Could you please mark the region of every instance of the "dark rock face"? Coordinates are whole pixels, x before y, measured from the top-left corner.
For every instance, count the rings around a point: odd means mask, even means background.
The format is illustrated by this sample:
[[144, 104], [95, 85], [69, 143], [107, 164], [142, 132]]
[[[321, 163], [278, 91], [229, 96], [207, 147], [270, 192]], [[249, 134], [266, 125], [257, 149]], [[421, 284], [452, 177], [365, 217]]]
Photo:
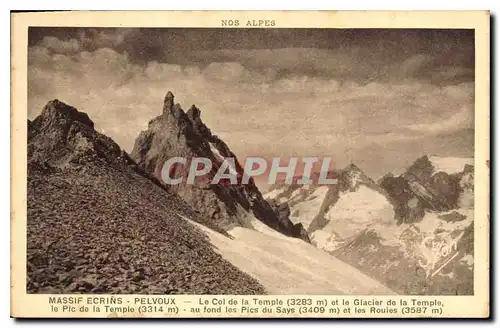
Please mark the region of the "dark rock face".
[[469, 165], [465, 165], [463, 172], [456, 174], [450, 174], [443, 172], [436, 172], [435, 169], [427, 156], [423, 156], [417, 160], [403, 175], [396, 177], [389, 175], [381, 179], [380, 186], [395, 200], [396, 204], [397, 218], [398, 222], [410, 223], [419, 221], [422, 219], [425, 210], [440, 211], [448, 211], [457, 207], [461, 193], [468, 187], [467, 181], [463, 178], [465, 174], [473, 173], [473, 167]]
[[271, 207], [278, 217], [281, 222], [285, 225], [292, 231], [292, 235], [301, 239], [309, 243], [311, 242], [307, 233], [307, 232], [301, 223], [297, 223], [295, 224], [291, 223], [290, 216], [291, 212], [288, 203], [283, 203], [279, 204], [274, 200], [267, 200]]
[[59, 101], [51, 101], [33, 122], [28, 122], [27, 239], [27, 293], [84, 293], [141, 294], [259, 294], [266, 293], [260, 284], [222, 258], [213, 248], [205, 234], [181, 217], [188, 218], [224, 234], [221, 228], [195, 211], [179, 197], [168, 192], [159, 182], [142, 171], [126, 153], [111, 139], [95, 131], [92, 122], [87, 115]]
[[304, 227], [301, 223], [297, 223], [293, 225], [293, 231], [294, 235], [303, 240], [309, 243], [311, 243], [309, 236], [306, 229]]
[[458, 183], [458, 179], [456, 175], [450, 175], [444, 172], [435, 172], [433, 165], [429, 160], [428, 156], [423, 156], [416, 161], [412, 166], [411, 165], [403, 176], [409, 183], [410, 189], [422, 200], [427, 203], [427, 208], [438, 211], [445, 211], [450, 210], [456, 207], [460, 189]]
[[350, 164], [350, 165], [343, 169], [339, 175], [340, 187], [341, 191], [349, 190], [354, 192], [361, 183], [367, 185], [375, 185], [374, 181], [365, 174], [359, 167], [354, 164]]
[[396, 200], [395, 212], [398, 223], [409, 223], [416, 222], [422, 219], [425, 213], [424, 203], [411, 191], [409, 184], [403, 177], [399, 177], [385, 176], [380, 183], [380, 186], [386, 191], [393, 200]]
[[[140, 133], [136, 141], [131, 155], [140, 167], [160, 180], [163, 166], [168, 159], [175, 157], [181, 157], [189, 160], [195, 157], [209, 158], [213, 164], [211, 172], [202, 178], [195, 180], [195, 184], [182, 183], [175, 185], [164, 185], [168, 190], [179, 195], [189, 204], [203, 215], [223, 226], [244, 225], [245, 217], [251, 214], [272, 228], [289, 236], [300, 237], [296, 232], [291, 221], [287, 219], [280, 219], [278, 215], [264, 199], [252, 179], [246, 184], [230, 184], [228, 180], [223, 180], [218, 184], [211, 184], [210, 182], [225, 158], [234, 158], [238, 183], [243, 175], [243, 169], [233, 152], [229, 148], [226, 143], [212, 133], [208, 127], [202, 122], [200, 109], [193, 105], [186, 114], [178, 104], [174, 106], [174, 95], [169, 91], [165, 97], [162, 115], [151, 120], [147, 130]], [[189, 166], [179, 165], [170, 171], [170, 176], [187, 178]]]
[[455, 222], [462, 221], [466, 219], [466, 216], [461, 214], [456, 211], [453, 211], [453, 212], [446, 214], [439, 215], [438, 218], [445, 221], [446, 222]]
[[278, 216], [280, 220], [283, 220], [289, 217], [290, 215], [290, 209], [287, 203], [278, 204], [275, 200], [267, 200], [273, 210]]

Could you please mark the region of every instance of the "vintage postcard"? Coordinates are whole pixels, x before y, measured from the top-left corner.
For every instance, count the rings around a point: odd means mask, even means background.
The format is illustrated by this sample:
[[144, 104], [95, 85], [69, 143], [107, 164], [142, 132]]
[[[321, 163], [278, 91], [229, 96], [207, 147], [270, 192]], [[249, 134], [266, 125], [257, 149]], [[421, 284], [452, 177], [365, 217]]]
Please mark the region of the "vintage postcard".
[[12, 13], [12, 115], [11, 313], [12, 317], [91, 318], [153, 317], [158, 318], [486, 318], [490, 316], [489, 197], [490, 188], [489, 11], [393, 12], [347, 12], [192, 11], [188, 12], [58, 12]]

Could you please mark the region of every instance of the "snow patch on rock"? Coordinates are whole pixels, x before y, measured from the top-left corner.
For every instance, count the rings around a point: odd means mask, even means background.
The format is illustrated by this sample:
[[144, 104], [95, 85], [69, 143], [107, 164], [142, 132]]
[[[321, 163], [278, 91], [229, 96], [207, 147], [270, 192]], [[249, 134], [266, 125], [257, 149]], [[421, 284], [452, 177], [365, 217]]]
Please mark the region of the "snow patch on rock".
[[263, 195], [264, 199], [274, 199], [279, 195], [286, 191], [286, 187], [282, 187], [284, 188], [279, 188], [272, 190], [269, 192]]
[[389, 224], [394, 223], [394, 207], [384, 195], [364, 185], [360, 185], [357, 191], [353, 192], [342, 193], [335, 205], [326, 213], [325, 218], [330, 221], [322, 230], [330, 234], [335, 233], [339, 235], [344, 239], [349, 238], [364, 230], [368, 227], [377, 223], [384, 223]]
[[290, 219], [294, 224], [298, 223], [302, 223], [303, 227], [307, 230], [309, 226], [315, 217], [318, 213], [328, 191], [328, 186], [320, 186], [311, 194], [303, 201], [291, 206], [291, 212]]
[[344, 245], [345, 241], [334, 233], [328, 232], [321, 230], [316, 230], [311, 234], [310, 238], [314, 245], [328, 252], [332, 252]]
[[[431, 275], [438, 268], [438, 264], [447, 259], [451, 258], [457, 250], [457, 244], [462, 237], [466, 228], [473, 222], [473, 209], [457, 209], [447, 212], [427, 212], [421, 222], [411, 224], [391, 225], [378, 225], [371, 227], [380, 238], [380, 244], [387, 246], [398, 246], [408, 256], [417, 256], [420, 266], [426, 270], [427, 275]], [[448, 222], [439, 218], [440, 215], [453, 212], [457, 212], [467, 218], [462, 221]]]

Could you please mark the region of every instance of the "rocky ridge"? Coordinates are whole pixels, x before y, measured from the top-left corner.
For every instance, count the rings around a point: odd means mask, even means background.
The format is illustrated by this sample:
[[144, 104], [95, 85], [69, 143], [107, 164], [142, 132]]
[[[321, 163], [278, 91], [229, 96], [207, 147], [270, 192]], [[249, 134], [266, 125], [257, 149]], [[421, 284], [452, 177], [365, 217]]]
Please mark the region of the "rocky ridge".
[[466, 196], [473, 197], [473, 166], [469, 164], [464, 164], [459, 172], [445, 172], [446, 168], [435, 167], [428, 156], [423, 156], [415, 161], [401, 176], [395, 177], [391, 175], [387, 175], [381, 179], [380, 184], [397, 203], [396, 218], [399, 223], [405, 222], [408, 223], [420, 221], [424, 216], [425, 210], [436, 211], [449, 211], [460, 206], [469, 206], [463, 202], [469, 201]]

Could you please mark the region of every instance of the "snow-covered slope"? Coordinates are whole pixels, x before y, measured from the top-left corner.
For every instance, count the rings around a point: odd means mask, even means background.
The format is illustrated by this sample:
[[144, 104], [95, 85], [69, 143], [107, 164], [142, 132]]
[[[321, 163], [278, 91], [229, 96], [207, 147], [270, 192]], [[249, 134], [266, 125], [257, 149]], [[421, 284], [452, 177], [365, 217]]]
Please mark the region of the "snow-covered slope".
[[[316, 187], [310, 194], [306, 193], [311, 189], [307, 189], [311, 186], [307, 185], [293, 191], [291, 196], [290, 201], [295, 202], [291, 209], [291, 214], [290, 219], [295, 223], [302, 223], [306, 230], [317, 214], [320, 207], [323, 202], [328, 191], [328, 187], [324, 186]], [[302, 201], [298, 201], [302, 195]]]
[[351, 192], [349, 191], [341, 193], [336, 203], [331, 206], [325, 214], [325, 218], [328, 223], [322, 228], [314, 231], [310, 237], [312, 241], [317, 247], [329, 251], [333, 251], [338, 247], [342, 245], [339, 239], [339, 235], [344, 240], [348, 240], [368, 228], [379, 224], [386, 225], [394, 223], [394, 208], [385, 195], [376, 190], [372, 189], [365, 185], [360, 185], [356, 191]]
[[326, 227], [322, 229], [323, 231], [330, 229], [341, 235], [345, 238], [349, 238], [369, 226], [379, 223], [392, 223], [394, 216], [394, 209], [392, 205], [384, 195], [362, 184], [356, 191], [343, 193], [338, 200], [327, 212], [325, 216], [329, 222]]
[[377, 224], [367, 229], [350, 241], [337, 248], [332, 254], [354, 265], [364, 272], [384, 282], [398, 293], [411, 294], [468, 295], [473, 294], [473, 210], [458, 209], [446, 212], [427, 212], [420, 222], [399, 225], [393, 224]]
[[332, 251], [339, 246], [338, 241], [339, 236], [346, 240], [378, 221], [389, 222], [394, 219], [394, 208], [383, 189], [378, 186], [356, 166], [352, 164], [341, 171], [334, 173], [340, 183], [336, 185], [302, 185], [294, 184], [287, 186], [277, 186], [265, 195], [264, 198], [272, 198], [279, 203], [288, 203], [291, 212], [290, 219], [295, 223], [301, 223], [308, 232], [311, 240], [317, 247], [328, 251]]
[[184, 218], [204, 231], [215, 248], [224, 258], [244, 272], [258, 280], [270, 294], [344, 294], [367, 295], [387, 295], [395, 293], [389, 289], [352, 266], [341, 261], [329, 254], [299, 239], [287, 237], [271, 229], [261, 222], [253, 218], [248, 220], [252, 228], [235, 227], [227, 232], [234, 238], [232, 239], [227, 237], [204, 226]]

